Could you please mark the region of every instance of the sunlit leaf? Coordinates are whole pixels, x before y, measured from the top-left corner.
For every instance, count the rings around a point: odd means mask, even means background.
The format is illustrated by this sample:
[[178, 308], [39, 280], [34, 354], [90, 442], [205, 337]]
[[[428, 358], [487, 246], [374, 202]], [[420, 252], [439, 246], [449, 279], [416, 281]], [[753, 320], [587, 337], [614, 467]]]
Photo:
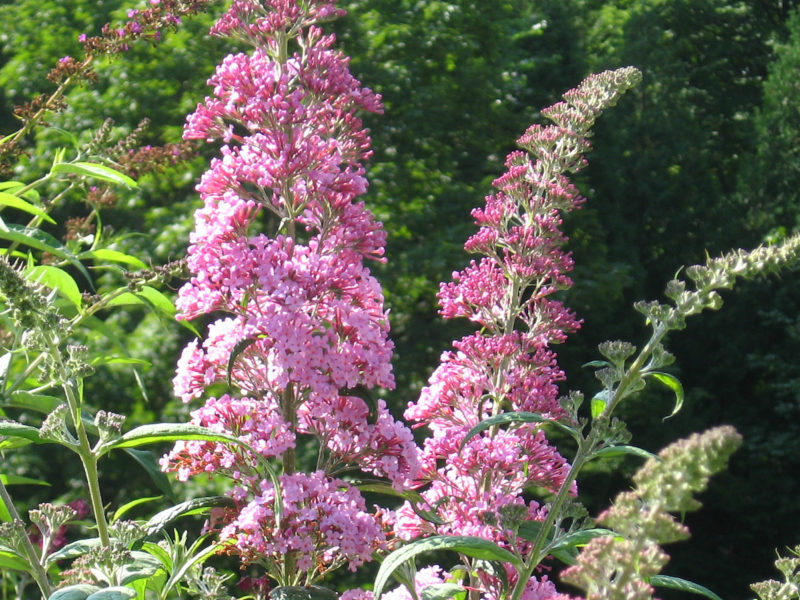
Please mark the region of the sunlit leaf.
[[451, 550], [475, 558], [490, 560], [497, 560], [510, 563], [518, 570], [522, 570], [522, 565], [517, 556], [487, 540], [471, 536], [435, 536], [413, 541], [399, 548], [386, 557], [379, 570], [375, 581], [373, 594], [375, 599], [378, 600], [385, 589], [393, 572], [405, 563], [420, 554], [443, 550]]
[[48, 265], [39, 265], [26, 270], [25, 274], [28, 279], [55, 290], [80, 310], [82, 305], [82, 299], [80, 290], [76, 282], [69, 273], [60, 268]]
[[139, 505], [161, 499], [164, 496], [156, 496], [154, 497], [137, 498], [124, 504], [116, 510], [111, 518], [112, 523], [118, 520], [132, 509]]
[[675, 577], [663, 575], [656, 575], [649, 578], [649, 583], [655, 587], [659, 587], [687, 592], [703, 596], [712, 600], [722, 600], [717, 594], [705, 587], [690, 581]]
[[652, 459], [660, 460], [658, 456], [641, 448], [629, 445], [618, 445], [616, 446], [611, 446], [600, 449], [594, 452], [593, 457], [614, 457], [624, 455], [632, 455], [647, 459], [654, 458]]
[[140, 426], [128, 432], [119, 438], [104, 445], [99, 455], [105, 454], [111, 450], [119, 448], [129, 448], [164, 442], [172, 442], [184, 440], [201, 440], [215, 442], [225, 442], [243, 444], [238, 438], [222, 433], [218, 433], [203, 427], [186, 423], [159, 423]]
[[8, 475], [0, 474], [0, 480], [5, 485], [29, 485], [52, 486], [49, 482], [17, 475]]
[[39, 229], [30, 227], [25, 227], [14, 224], [7, 224], [3, 223], [0, 227], [0, 239], [3, 239], [25, 245], [35, 249], [49, 253], [57, 257], [67, 261], [78, 269], [84, 276], [91, 286], [91, 277], [83, 264], [64, 245], [51, 235]]
[[0, 206], [5, 206], [19, 210], [39, 217], [52, 224], [56, 224], [56, 221], [51, 218], [44, 210], [14, 195], [4, 192], [0, 192]]
[[650, 372], [645, 375], [656, 379], [674, 392], [676, 398], [673, 410], [665, 419], [669, 418], [677, 414], [681, 410], [684, 399], [684, 392], [683, 387], [679, 380], [673, 375], [662, 372]]
[[520, 411], [521, 412], [507, 412], [499, 414], [484, 420], [472, 427], [464, 438], [461, 443], [461, 448], [472, 438], [482, 432], [494, 426], [498, 426], [513, 423], [541, 423], [552, 424], [575, 437], [579, 434], [576, 430], [564, 424], [536, 413]]
[[89, 177], [125, 186], [131, 188], [137, 187], [137, 183], [130, 177], [116, 170], [100, 164], [85, 162], [75, 162], [73, 163], [60, 163], [54, 164], [51, 170], [52, 174], [71, 174]]
[[231, 507], [235, 505], [232, 499], [225, 496], [212, 496], [192, 499], [173, 506], [158, 513], [151, 518], [145, 525], [145, 530], [148, 537], [160, 531], [171, 522], [180, 517], [188, 514], [200, 509], [210, 509], [216, 507]]
[[138, 269], [146, 269], [147, 265], [137, 257], [113, 250], [107, 249], [98, 249], [85, 252], [79, 255], [80, 258], [89, 258], [98, 261], [106, 261], [129, 265]]

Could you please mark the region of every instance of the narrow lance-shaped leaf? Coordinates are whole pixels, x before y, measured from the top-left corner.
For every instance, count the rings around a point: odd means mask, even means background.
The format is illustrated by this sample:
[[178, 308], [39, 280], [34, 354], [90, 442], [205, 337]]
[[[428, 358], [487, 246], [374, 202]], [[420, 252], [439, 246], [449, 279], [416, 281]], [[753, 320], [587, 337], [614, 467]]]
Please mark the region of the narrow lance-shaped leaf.
[[33, 485], [50, 486], [50, 482], [17, 475], [10, 475], [0, 474], [0, 480], [5, 485]]
[[192, 499], [181, 503], [164, 510], [156, 514], [146, 523], [145, 528], [147, 536], [151, 536], [160, 531], [171, 522], [180, 517], [194, 512], [200, 509], [209, 509], [214, 507], [229, 506], [233, 506], [235, 501], [225, 496], [213, 496]]
[[25, 227], [14, 224], [6, 224], [4, 223], [0, 225], [0, 239], [3, 239], [25, 245], [35, 249], [49, 253], [59, 258], [67, 261], [78, 269], [84, 276], [89, 284], [92, 285], [91, 278], [84, 265], [64, 245], [51, 235], [39, 229], [30, 227]]
[[420, 554], [442, 550], [451, 550], [475, 558], [490, 560], [497, 560], [510, 563], [518, 570], [522, 570], [522, 564], [518, 557], [507, 550], [490, 541], [481, 538], [470, 536], [434, 536], [427, 538], [413, 541], [388, 555], [379, 569], [374, 586], [374, 599], [378, 600], [384, 591], [392, 573], [404, 563]]
[[99, 249], [80, 253], [79, 258], [89, 258], [97, 261], [112, 262], [129, 265], [138, 269], [146, 269], [147, 265], [137, 257], [114, 250], [108, 249]]
[[564, 424], [536, 413], [520, 411], [521, 412], [507, 412], [499, 414], [484, 420], [472, 427], [462, 441], [460, 448], [463, 448], [466, 443], [475, 436], [482, 432], [496, 425], [503, 425], [511, 423], [545, 423], [554, 425], [568, 433], [574, 438], [579, 435], [575, 429]]
[[722, 600], [717, 594], [705, 587], [696, 583], [675, 577], [663, 575], [656, 575], [649, 578], [649, 583], [655, 587], [659, 587], [687, 592], [703, 596], [712, 600]]
[[56, 221], [51, 218], [44, 210], [18, 197], [8, 193], [0, 192], [0, 206], [5, 206], [16, 209], [41, 218], [46, 221], [52, 224], [56, 224]]
[[161, 423], [140, 426], [128, 432], [122, 436], [103, 445], [99, 457], [116, 448], [130, 448], [162, 442], [172, 442], [184, 440], [201, 440], [213, 442], [226, 442], [244, 445], [242, 441], [235, 437], [192, 424], [179, 424]]
[[17, 437], [23, 438], [35, 443], [53, 443], [49, 440], [41, 438], [38, 428], [11, 421], [0, 421], [0, 436]]
[[647, 459], [661, 460], [658, 456], [641, 448], [629, 445], [619, 445], [617, 446], [609, 446], [598, 450], [593, 453], [592, 458], [601, 457], [606, 457], [606, 458], [624, 455], [632, 455]]
[[72, 163], [60, 163], [54, 164], [51, 170], [51, 174], [71, 174], [93, 178], [133, 188], [137, 187], [136, 181], [124, 174], [116, 170], [97, 163], [81, 162], [76, 162]]

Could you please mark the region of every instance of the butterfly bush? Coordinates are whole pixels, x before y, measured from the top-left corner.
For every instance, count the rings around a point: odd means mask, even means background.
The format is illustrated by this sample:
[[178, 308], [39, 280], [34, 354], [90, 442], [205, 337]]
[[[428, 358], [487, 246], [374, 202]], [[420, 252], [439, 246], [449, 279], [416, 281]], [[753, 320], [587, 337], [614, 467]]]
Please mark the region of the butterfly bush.
[[[535, 486], [556, 494], [565, 484], [573, 495], [578, 491], [567, 478], [571, 466], [549, 441], [538, 423], [521, 423], [502, 429], [495, 426], [479, 432], [472, 431], [479, 423], [504, 412], [538, 413], [542, 420], [561, 420], [574, 426], [558, 399], [558, 383], [565, 378], [552, 347], [581, 325], [575, 315], [552, 295], [570, 286], [571, 256], [561, 248], [567, 239], [561, 231], [562, 214], [579, 207], [584, 200], [566, 176], [584, 167], [589, 131], [597, 116], [640, 78], [639, 72], [631, 68], [592, 76], [564, 95], [565, 100], [541, 112], [555, 124], [531, 126], [517, 142], [525, 150], [512, 152], [506, 159], [507, 172], [493, 183], [497, 191], [486, 198], [485, 206], [471, 212], [479, 229], [464, 245], [467, 251], [483, 255], [439, 288], [440, 313], [446, 318], [464, 317], [480, 325], [480, 331], [455, 342], [451, 351], [445, 352], [417, 402], [410, 404], [404, 415], [417, 426], [427, 425], [432, 434], [423, 444], [421, 481], [430, 484], [422, 494], [428, 509], [435, 512], [443, 524], [426, 520], [408, 502], [399, 510], [396, 530], [402, 538], [411, 539], [431, 533], [477, 536], [524, 554], [529, 543], [515, 536], [522, 521], [544, 521], [547, 507], [525, 498], [525, 491]], [[554, 587], [545, 577], [530, 579], [522, 596], [528, 599], [558, 597]], [[482, 572], [479, 583], [487, 598], [500, 596], [499, 579]], [[513, 571], [508, 574], [511, 581], [518, 575]]]
[[[252, 45], [253, 51], [226, 56], [208, 83], [214, 90], [187, 120], [184, 139], [224, 143], [197, 187], [204, 205], [197, 210], [187, 260], [192, 279], [180, 289], [177, 305], [182, 319], [211, 318], [205, 339], [190, 342], [181, 354], [173, 390], [185, 403], [205, 398], [205, 404], [192, 413], [192, 422], [241, 439], [248, 449], [204, 441], [179, 442], [161, 464], [183, 480], [202, 473], [228, 476], [233, 482], [229, 494], [235, 506], [217, 510], [208, 524], [245, 563], [258, 563], [281, 585], [307, 584], [339, 565], [359, 566], [385, 545], [392, 514], [368, 509], [361, 493], [341, 476], [352, 468], [387, 479], [400, 491], [418, 478], [418, 451], [409, 429], [392, 418], [383, 400], [370, 407], [355, 390], [394, 386], [388, 318], [381, 289], [364, 261], [383, 261], [385, 232], [358, 197], [367, 190], [363, 163], [370, 155], [370, 139], [358, 116], [359, 111], [382, 112], [380, 97], [360, 84], [349, 72], [347, 58], [332, 48], [334, 36], [324, 34], [318, 24], [343, 13], [331, 1], [236, 0], [211, 31]], [[299, 471], [296, 448], [304, 439], [317, 439], [320, 449], [315, 471]]]

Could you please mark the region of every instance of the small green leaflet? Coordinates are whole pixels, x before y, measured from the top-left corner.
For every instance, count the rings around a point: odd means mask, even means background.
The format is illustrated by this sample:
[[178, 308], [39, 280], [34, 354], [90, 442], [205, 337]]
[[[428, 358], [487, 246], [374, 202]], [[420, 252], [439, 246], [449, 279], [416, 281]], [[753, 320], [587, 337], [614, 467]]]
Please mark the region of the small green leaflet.
[[591, 400], [590, 405], [590, 409], [591, 415], [593, 419], [597, 419], [603, 413], [606, 408], [607, 404], [608, 393], [607, 390], [603, 390], [594, 396]]
[[136, 188], [137, 184], [135, 180], [114, 169], [96, 163], [82, 162], [75, 162], [73, 163], [60, 163], [54, 164], [51, 170], [51, 174], [72, 174], [82, 176], [90, 177], [112, 183], [123, 185], [130, 188]]
[[676, 399], [675, 405], [671, 414], [664, 418], [665, 420], [674, 416], [681, 410], [684, 399], [684, 392], [683, 387], [679, 380], [673, 375], [667, 373], [654, 371], [644, 374], [648, 377], [652, 377], [662, 383], [669, 388], [675, 393]]

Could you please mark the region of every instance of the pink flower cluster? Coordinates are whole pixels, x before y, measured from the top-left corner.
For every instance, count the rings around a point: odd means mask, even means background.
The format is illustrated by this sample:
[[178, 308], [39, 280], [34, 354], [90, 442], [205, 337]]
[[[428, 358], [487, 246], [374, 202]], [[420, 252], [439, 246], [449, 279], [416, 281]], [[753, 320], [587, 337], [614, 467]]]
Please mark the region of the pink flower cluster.
[[[249, 562], [257, 562], [265, 558], [292, 554], [295, 568], [310, 573], [312, 577], [347, 563], [352, 570], [371, 559], [374, 552], [384, 547], [385, 537], [380, 516], [368, 513], [362, 496], [356, 489], [341, 480], [331, 478], [321, 471], [283, 476], [279, 477], [281, 505], [276, 511], [276, 490], [270, 481], [261, 481], [257, 494], [232, 518], [226, 518], [227, 523], [220, 531], [220, 540], [235, 539], [235, 552]], [[277, 579], [281, 576], [277, 573], [271, 573]], [[251, 491], [238, 488], [242, 493]]]
[[[537, 486], [556, 494], [566, 483], [570, 465], [547, 440], [540, 424], [524, 423], [488, 428], [465, 442], [468, 432], [480, 422], [504, 412], [533, 412], [546, 419], [563, 420], [570, 418], [558, 401], [557, 383], [564, 378], [551, 345], [562, 341], [580, 325], [574, 314], [551, 296], [571, 285], [572, 258], [561, 249], [566, 239], [560, 230], [562, 214], [579, 206], [583, 200], [566, 175], [584, 166], [583, 153], [588, 149], [587, 132], [601, 109], [610, 104], [625, 84], [625, 74], [604, 74], [591, 78], [564, 96], [565, 100], [542, 112], [556, 124], [530, 127], [517, 143], [528, 152], [513, 151], [506, 160], [507, 172], [494, 182], [497, 191], [472, 213], [479, 230], [464, 245], [468, 251], [484, 255], [440, 287], [441, 314], [446, 318], [464, 317], [480, 325], [481, 331], [454, 343], [454, 349], [445, 353], [417, 402], [409, 404], [404, 416], [418, 426], [427, 425], [433, 434], [423, 445], [421, 481], [430, 484], [422, 494], [428, 509], [434, 511], [443, 524], [429, 522], [407, 503], [399, 510], [395, 532], [408, 540], [431, 533], [480, 536], [524, 554], [527, 549], [514, 533], [520, 519], [543, 521], [546, 509], [524, 495], [527, 489]], [[557, 597], [552, 583], [544, 579], [531, 579], [523, 597], [538, 598]], [[480, 585], [486, 598], [496, 597], [490, 576], [483, 574], [471, 584]]]
[[[198, 473], [224, 474], [236, 482], [231, 494], [238, 505], [218, 527], [245, 561], [259, 561], [280, 584], [309, 583], [315, 576], [346, 562], [353, 566], [367, 560], [384, 539], [382, 516], [368, 514], [358, 491], [330, 475], [354, 468], [389, 479], [398, 490], [414, 481], [419, 469], [418, 452], [409, 429], [392, 419], [383, 401], [371, 410], [353, 389], [393, 386], [388, 319], [380, 286], [364, 264], [365, 259], [383, 260], [385, 232], [357, 196], [367, 190], [362, 163], [370, 154], [370, 140], [356, 113], [361, 110], [381, 112], [380, 97], [360, 85], [349, 72], [346, 57], [332, 49], [333, 36], [323, 34], [316, 23], [341, 13], [330, 1], [236, 0], [212, 31], [252, 43], [255, 51], [226, 57], [209, 82], [214, 91], [187, 120], [184, 139], [220, 140], [225, 144], [197, 187], [204, 204], [196, 213], [187, 262], [193, 277], [180, 291], [177, 304], [181, 318], [216, 315], [203, 342], [191, 341], [181, 356], [174, 382], [175, 393], [186, 402], [206, 396], [209, 386], [227, 387], [230, 393], [207, 399], [204, 407], [192, 413], [192, 423], [237, 436], [249, 445], [249, 452], [210, 442], [180, 442], [162, 462], [163, 468], [176, 471], [181, 480]], [[316, 472], [308, 475], [296, 472], [295, 446], [300, 436], [315, 437], [321, 448]], [[280, 459], [283, 516], [274, 514], [275, 489], [260, 464], [268, 458]], [[277, 228], [274, 238], [256, 231], [266, 224]], [[289, 563], [301, 570], [287, 575]]]

